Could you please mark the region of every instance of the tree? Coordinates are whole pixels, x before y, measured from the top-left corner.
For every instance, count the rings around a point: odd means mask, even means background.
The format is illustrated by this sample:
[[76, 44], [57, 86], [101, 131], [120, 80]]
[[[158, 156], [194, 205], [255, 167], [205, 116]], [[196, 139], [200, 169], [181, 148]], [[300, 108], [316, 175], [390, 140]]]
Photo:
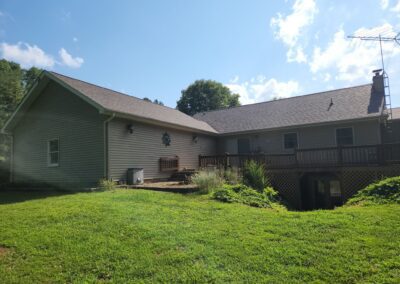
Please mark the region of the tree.
[[182, 93], [181, 97], [177, 102], [177, 109], [189, 115], [193, 115], [196, 113], [206, 111], [238, 106], [240, 105], [239, 100], [239, 94], [233, 94], [227, 87], [220, 83], [212, 80], [198, 80], [181, 92]]
[[152, 100], [146, 97], [144, 97], [143, 100], [154, 103], [155, 104], [162, 105], [163, 107], [164, 103], [160, 100], [156, 99], [154, 101], [150, 101]]
[[35, 67], [31, 67], [29, 70], [24, 70], [23, 68], [23, 74], [22, 81], [24, 88], [26, 94], [31, 88], [34, 84], [38, 78], [42, 70]]
[[[34, 83], [42, 70], [33, 67], [28, 70], [22, 69], [19, 64], [2, 59], [0, 62], [0, 129], [3, 127], [6, 121], [23, 97]], [[4, 168], [8, 167], [6, 163], [9, 157], [10, 139], [8, 136], [0, 134], [0, 180], [4, 178], [5, 172]]]

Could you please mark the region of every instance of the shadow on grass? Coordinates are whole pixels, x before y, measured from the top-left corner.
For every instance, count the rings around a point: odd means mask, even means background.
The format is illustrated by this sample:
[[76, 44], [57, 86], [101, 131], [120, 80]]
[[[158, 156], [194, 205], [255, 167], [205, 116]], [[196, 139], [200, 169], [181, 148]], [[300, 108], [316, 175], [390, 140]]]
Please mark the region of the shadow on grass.
[[54, 197], [73, 194], [78, 193], [78, 192], [67, 191], [55, 190], [57, 189], [51, 190], [32, 190], [12, 189], [0, 189], [0, 205], [16, 203], [32, 200], [38, 199], [42, 199], [50, 197]]

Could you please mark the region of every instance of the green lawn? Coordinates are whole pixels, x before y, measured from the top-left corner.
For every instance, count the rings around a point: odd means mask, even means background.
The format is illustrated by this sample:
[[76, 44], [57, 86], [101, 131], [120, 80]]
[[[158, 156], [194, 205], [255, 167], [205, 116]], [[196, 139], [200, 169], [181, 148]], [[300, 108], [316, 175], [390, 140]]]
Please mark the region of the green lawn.
[[87, 193], [48, 196], [37, 194], [10, 193], [0, 192], [0, 283], [111, 282], [121, 283], [132, 282], [244, 282], [294, 283], [298, 282], [333, 283], [400, 283], [400, 205], [390, 205], [341, 208], [333, 211], [291, 212], [254, 208], [236, 204], [226, 204], [210, 200], [204, 196], [133, 190], [120, 190], [111, 192]]

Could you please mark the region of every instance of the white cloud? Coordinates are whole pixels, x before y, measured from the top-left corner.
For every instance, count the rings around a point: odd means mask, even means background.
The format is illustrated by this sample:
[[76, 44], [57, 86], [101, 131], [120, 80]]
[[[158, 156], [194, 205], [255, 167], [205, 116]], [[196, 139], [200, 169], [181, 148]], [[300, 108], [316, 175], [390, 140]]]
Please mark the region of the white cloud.
[[3, 42], [4, 43], [0, 43], [0, 50], [1, 58], [19, 63], [23, 68], [29, 68], [33, 66], [44, 68], [50, 68], [54, 66], [55, 62], [52, 56], [47, 54], [41, 49], [35, 45], [32, 46], [26, 43], [19, 42], [14, 45]]
[[[310, 63], [310, 69], [313, 74], [321, 74], [323, 79], [323, 73], [329, 71], [336, 74], [335, 79], [338, 80], [352, 82], [359, 79], [369, 79], [371, 70], [381, 67], [379, 43], [375, 41], [362, 41], [358, 39], [351, 40], [347, 39], [344, 30], [340, 29], [334, 36], [332, 40], [324, 50], [319, 47], [314, 48], [312, 59]], [[384, 31], [386, 34], [393, 33], [393, 27], [387, 23], [371, 29], [362, 28], [356, 31], [354, 35], [359, 35], [374, 34], [378, 35]], [[383, 42], [383, 49], [385, 60], [392, 58], [400, 54], [400, 49], [394, 48], [393, 43], [389, 42]]]
[[380, 0], [380, 5], [382, 10], [386, 10], [388, 8], [389, 4], [389, 0]]
[[279, 13], [278, 12], [277, 17], [272, 18], [270, 22], [270, 26], [275, 30], [275, 38], [282, 41], [289, 49], [287, 55], [288, 62], [306, 62], [306, 57], [303, 52], [303, 47], [299, 43], [299, 39], [303, 32], [304, 28], [312, 24], [314, 20], [314, 16], [318, 13], [318, 9], [314, 0], [296, 0], [292, 8], [292, 13], [286, 16], [286, 17]]
[[72, 68], [80, 68], [84, 61], [83, 58], [79, 57], [73, 57], [63, 48], [61, 48], [59, 52], [59, 53], [61, 60], [61, 64], [65, 65]]
[[390, 11], [400, 13], [400, 0], [399, 0], [395, 6], [390, 9]]
[[264, 76], [259, 76], [252, 79], [239, 84], [239, 82], [226, 84], [226, 85], [232, 92], [240, 95], [240, 100], [242, 104], [247, 104], [271, 100], [271, 99], [276, 98], [282, 98], [294, 96], [300, 92], [300, 87], [298, 82], [290, 80], [291, 81], [283, 82], [278, 81], [274, 78], [268, 79]]
[[301, 46], [296, 48], [290, 48], [287, 52], [287, 61], [289, 62], [306, 63], [307, 61], [307, 57], [304, 53], [303, 49]]
[[78, 42], [78, 38], [77, 37], [73, 37], [73, 42]]

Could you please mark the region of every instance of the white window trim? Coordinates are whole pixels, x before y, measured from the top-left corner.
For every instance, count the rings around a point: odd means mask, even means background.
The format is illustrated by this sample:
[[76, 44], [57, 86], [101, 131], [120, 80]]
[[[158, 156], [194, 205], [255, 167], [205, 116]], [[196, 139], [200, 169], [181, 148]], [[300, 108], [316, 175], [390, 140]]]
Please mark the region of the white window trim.
[[[47, 166], [50, 167], [58, 167], [60, 162], [60, 142], [59, 138], [55, 138], [47, 140]], [[50, 152], [50, 142], [56, 140], [57, 140], [58, 144], [58, 151], [56, 152]], [[50, 153], [58, 153], [58, 163], [51, 163]]]
[[[286, 150], [291, 150], [298, 149], [299, 147], [299, 136], [298, 132], [285, 132], [287, 133], [283, 133], [282, 138], [282, 144], [283, 150], [288, 151]], [[296, 147], [292, 148], [286, 148], [285, 145], [285, 135], [287, 135], [288, 134], [296, 134], [296, 137], [297, 143]]]
[[353, 142], [352, 145], [344, 145], [345, 147], [348, 146], [352, 146], [356, 145], [355, 137], [354, 132], [354, 128], [353, 126], [349, 126], [347, 127], [339, 127], [335, 128], [334, 132], [335, 138], [335, 146], [338, 147], [339, 147], [337, 139], [337, 130], [339, 129], [343, 129], [350, 128], [352, 131]]

